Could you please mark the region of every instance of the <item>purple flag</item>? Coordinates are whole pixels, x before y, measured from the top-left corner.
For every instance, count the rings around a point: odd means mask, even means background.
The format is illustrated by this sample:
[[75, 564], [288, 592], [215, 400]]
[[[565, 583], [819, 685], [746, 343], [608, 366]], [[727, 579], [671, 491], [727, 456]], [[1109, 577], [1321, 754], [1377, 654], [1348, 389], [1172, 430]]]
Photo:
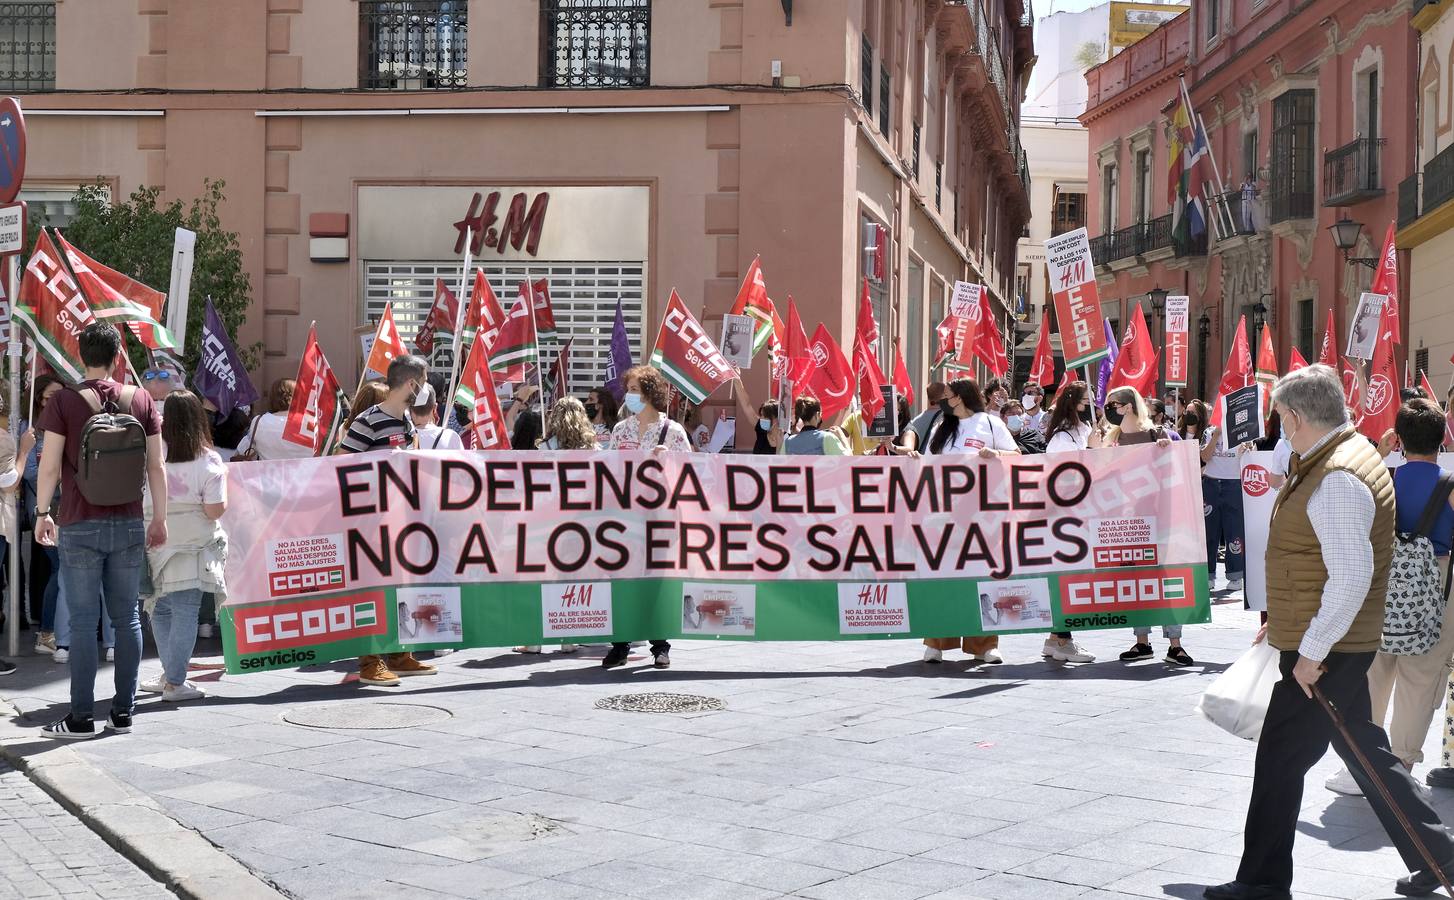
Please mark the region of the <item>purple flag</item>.
[[1112, 327], [1108, 318], [1103, 320], [1109, 355], [1101, 360], [1097, 379], [1095, 399], [1095, 406], [1104, 408], [1108, 381], [1115, 368], [1119, 353], [1119, 347]]
[[625, 393], [622, 376], [632, 365], [632, 359], [629, 336], [627, 331], [620, 299], [618, 298], [607, 363], [607, 381], [605, 386], [617, 401], [621, 401]]
[[248, 406], [256, 402], [260, 396], [252, 383], [228, 333], [209, 296], [207, 303], [202, 333], [200, 362], [193, 379], [194, 386], [201, 397], [214, 405], [222, 417], [228, 417], [237, 406]]

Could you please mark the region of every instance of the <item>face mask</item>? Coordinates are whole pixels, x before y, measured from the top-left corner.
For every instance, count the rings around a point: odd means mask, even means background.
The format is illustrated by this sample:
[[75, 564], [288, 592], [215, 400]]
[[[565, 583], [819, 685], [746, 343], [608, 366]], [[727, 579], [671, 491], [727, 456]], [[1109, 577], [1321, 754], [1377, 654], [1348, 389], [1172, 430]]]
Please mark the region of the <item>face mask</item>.
[[1088, 424], [1092, 422], [1092, 412], [1089, 406], [1079, 409], [1079, 417], [1081, 421]]
[[1038, 406], [1038, 398], [1032, 395], [1025, 394], [1021, 399], [1021, 404], [1026, 410]]
[[641, 413], [645, 408], [645, 402], [639, 392], [628, 392], [624, 398], [624, 404], [632, 415]]
[[1187, 428], [1196, 428], [1200, 426], [1200, 421], [1198, 416], [1188, 416], [1183, 420]]
[[1017, 433], [1023, 428], [1024, 422], [1024, 417], [1019, 415], [1012, 415], [1007, 418], [1006, 423], [1009, 430], [1013, 433]]
[[947, 417], [953, 415], [953, 411], [948, 400], [946, 399], [939, 402], [939, 408], [942, 414]]
[[769, 418], [760, 418], [758, 424], [759, 430], [766, 432], [771, 430], [772, 422]]
[[1292, 431], [1287, 426], [1286, 421], [1288, 420], [1284, 419], [1280, 428], [1282, 438], [1290, 443], [1293, 441], [1294, 435]]
[[594, 404], [585, 404], [584, 410], [588, 418], [594, 420], [598, 415], [600, 411], [598, 405]]
[[553, 436], [548, 438], [545, 445], [548, 450], [556, 450], [560, 449], [559, 442], [556, 437]]
[[422, 384], [415, 390], [411, 400], [411, 406], [416, 407], [426, 405], [429, 399], [425, 394], [425, 389], [428, 384]]
[[1123, 415], [1118, 409], [1113, 406], [1108, 405], [1105, 410], [1105, 416], [1108, 422], [1114, 426], [1120, 426], [1123, 419]]

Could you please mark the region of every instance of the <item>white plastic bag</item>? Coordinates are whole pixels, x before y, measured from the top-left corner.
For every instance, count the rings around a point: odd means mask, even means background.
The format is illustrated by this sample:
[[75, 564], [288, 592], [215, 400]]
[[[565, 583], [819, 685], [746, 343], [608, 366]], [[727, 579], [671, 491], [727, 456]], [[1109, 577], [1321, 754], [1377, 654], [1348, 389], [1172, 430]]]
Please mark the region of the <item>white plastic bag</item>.
[[1229, 733], [1248, 740], [1256, 741], [1260, 735], [1274, 685], [1280, 678], [1280, 653], [1265, 640], [1252, 647], [1218, 677], [1205, 691], [1197, 708], [1206, 719]]

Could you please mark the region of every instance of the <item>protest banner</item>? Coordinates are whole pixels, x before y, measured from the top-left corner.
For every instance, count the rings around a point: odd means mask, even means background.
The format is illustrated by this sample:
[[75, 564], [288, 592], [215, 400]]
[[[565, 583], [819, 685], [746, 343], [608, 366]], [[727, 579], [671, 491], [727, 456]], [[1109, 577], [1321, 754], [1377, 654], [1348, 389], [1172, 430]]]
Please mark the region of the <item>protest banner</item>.
[[1244, 597], [1252, 610], [1266, 611], [1267, 587], [1265, 560], [1272, 513], [1280, 490], [1272, 485], [1275, 475], [1286, 475], [1275, 466], [1275, 451], [1250, 451], [1241, 453], [1244, 532], [1245, 566]]
[[1242, 444], [1259, 440], [1264, 436], [1263, 406], [1265, 399], [1266, 385], [1254, 384], [1236, 390], [1222, 396], [1223, 407], [1221, 420], [1224, 424], [1226, 446], [1236, 447]]
[[720, 347], [723, 357], [739, 370], [750, 368], [755, 349], [753, 338], [754, 319], [747, 315], [728, 314], [723, 316]]
[[974, 319], [978, 314], [981, 304], [981, 297], [985, 288], [981, 284], [959, 281], [955, 281], [949, 309], [950, 314], [958, 318], [965, 318]]
[[432, 607], [440, 622], [461, 622], [458, 634], [411, 648], [491, 647], [586, 638], [620, 641], [685, 634], [763, 640], [826, 640], [1118, 628], [1209, 621], [1199, 467], [1193, 443], [1167, 448], [1142, 446], [1057, 455], [1053, 458], [739, 457], [608, 452], [476, 453], [403, 452], [255, 463], [232, 471], [227, 514], [229, 596], [222, 609], [226, 667], [236, 674], [400, 650], [422, 605]]
[[1364, 360], [1371, 359], [1379, 335], [1380, 323], [1384, 304], [1387, 299], [1384, 295], [1366, 292], [1361, 294], [1350, 332], [1346, 352], [1346, 357]]
[[1062, 340], [1062, 351], [1067, 369], [1078, 368], [1100, 359], [1109, 352], [1103, 322], [1093, 260], [1086, 229], [1082, 227], [1049, 239], [1045, 243], [1050, 282], [1056, 311], [1056, 319]]
[[1189, 382], [1189, 297], [1184, 295], [1172, 295], [1165, 299], [1165, 336], [1164, 343], [1165, 365], [1165, 385], [1169, 388], [1186, 388]]

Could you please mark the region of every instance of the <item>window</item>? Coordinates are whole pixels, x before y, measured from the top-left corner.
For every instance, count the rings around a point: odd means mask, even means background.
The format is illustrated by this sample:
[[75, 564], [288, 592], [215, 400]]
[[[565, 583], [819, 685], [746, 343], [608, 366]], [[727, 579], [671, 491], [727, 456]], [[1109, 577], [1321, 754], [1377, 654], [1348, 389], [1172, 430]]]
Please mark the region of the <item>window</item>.
[[1135, 158], [1135, 198], [1134, 221], [1139, 224], [1150, 220], [1153, 201], [1153, 179], [1151, 170], [1152, 160], [1151, 149], [1137, 150]]
[[1276, 223], [1293, 218], [1310, 218], [1313, 214], [1315, 148], [1313, 143], [1315, 124], [1315, 91], [1308, 89], [1286, 91], [1273, 101], [1273, 136], [1269, 165], [1270, 222]]
[[1258, 155], [1259, 147], [1258, 134], [1256, 130], [1243, 134], [1242, 151], [1242, 164], [1245, 177], [1255, 181], [1258, 176]]
[[[872, 313], [880, 328], [879, 359], [882, 365], [885, 349], [890, 346], [891, 336], [894, 330], [890, 321], [889, 288], [895, 276], [894, 263], [894, 243], [892, 232], [885, 228], [886, 239], [884, 249], [883, 278], [877, 282], [873, 278], [873, 273], [868, 268], [872, 255], [867, 253], [860, 254], [861, 266], [859, 277], [867, 279]], [[866, 215], [861, 215], [859, 234], [867, 234], [869, 227], [880, 225], [876, 220]]]
[[1079, 192], [1057, 191], [1055, 198], [1055, 206], [1053, 212], [1051, 237], [1085, 226], [1086, 222], [1086, 194]]
[[922, 262], [911, 256], [908, 268], [908, 312], [907, 335], [903, 343], [905, 354], [905, 363], [909, 374], [911, 385], [915, 388], [916, 398], [922, 394], [923, 385], [924, 347], [926, 336], [926, 328], [924, 320], [924, 270]]
[[647, 87], [650, 80], [651, 0], [541, 0], [541, 86], [560, 88], [604, 88]]
[[1102, 172], [1102, 234], [1108, 234], [1116, 229], [1118, 220], [1117, 207], [1119, 184], [1118, 186], [1117, 164], [1111, 163], [1105, 166]]
[[[75, 196], [81, 185], [75, 186], [62, 186], [27, 188], [21, 190], [18, 199], [27, 203], [29, 215], [33, 218], [38, 218], [45, 227], [67, 228], [77, 211]], [[102, 190], [106, 195], [106, 202], [110, 202], [110, 189], [103, 186]]]
[[874, 92], [873, 69], [873, 46], [867, 33], [862, 36], [861, 49], [861, 99], [864, 110], [871, 118], [873, 114], [873, 98]]
[[1315, 360], [1314, 352], [1315, 328], [1315, 301], [1311, 299], [1298, 300], [1298, 329], [1296, 346], [1305, 360]]
[[886, 138], [890, 137], [891, 120], [890, 111], [892, 90], [891, 89], [891, 74], [886, 64], [880, 63], [880, 94], [878, 112], [878, 123], [880, 133]]
[[462, 88], [468, 81], [467, 56], [467, 0], [359, 0], [360, 32], [360, 87], [365, 89], [416, 90]]
[[1364, 137], [1375, 138], [1379, 136], [1379, 95], [1378, 88], [1379, 77], [1377, 68], [1372, 68], [1362, 75], [1364, 99], [1359, 124], [1360, 133]]
[[[520, 281], [547, 279], [561, 340], [572, 339], [569, 389], [578, 396], [605, 382], [610, 338], [618, 296], [621, 302], [627, 329], [633, 340], [632, 358], [639, 358], [644, 286], [644, 266], [640, 261], [628, 262], [511, 262], [483, 263], [487, 278], [507, 309], [518, 295]], [[433, 300], [435, 278], [442, 278], [452, 290], [458, 291], [459, 263], [455, 261], [365, 262], [364, 318], [374, 322], [389, 302], [393, 302], [393, 313], [401, 336], [409, 347]], [[433, 369], [447, 373], [453, 361], [449, 349], [434, 354]], [[560, 347], [549, 344], [540, 348], [547, 367], [554, 362]]]
[[55, 3], [51, 2], [0, 2], [0, 90], [19, 93], [50, 91], [55, 89], [56, 46]]
[[942, 211], [943, 160], [936, 160], [935, 165], [935, 204], [936, 210]]
[[[1428, 368], [1428, 364], [1429, 348], [1424, 347], [1416, 350], [1414, 361], [1414, 377], [1418, 378], [1420, 374], [1427, 376]], [[1432, 399], [1438, 402], [1441, 398], [1435, 397], [1427, 398]], [[1419, 386], [1416, 382], [1415, 387]]]
[[1220, 6], [1221, 0], [1207, 0], [1204, 7], [1206, 15], [1206, 39], [1208, 43], [1214, 41], [1220, 33]]
[[919, 181], [920, 175], [921, 141], [921, 136], [922, 128], [919, 122], [913, 122], [912, 135], [912, 174], [915, 181]]

